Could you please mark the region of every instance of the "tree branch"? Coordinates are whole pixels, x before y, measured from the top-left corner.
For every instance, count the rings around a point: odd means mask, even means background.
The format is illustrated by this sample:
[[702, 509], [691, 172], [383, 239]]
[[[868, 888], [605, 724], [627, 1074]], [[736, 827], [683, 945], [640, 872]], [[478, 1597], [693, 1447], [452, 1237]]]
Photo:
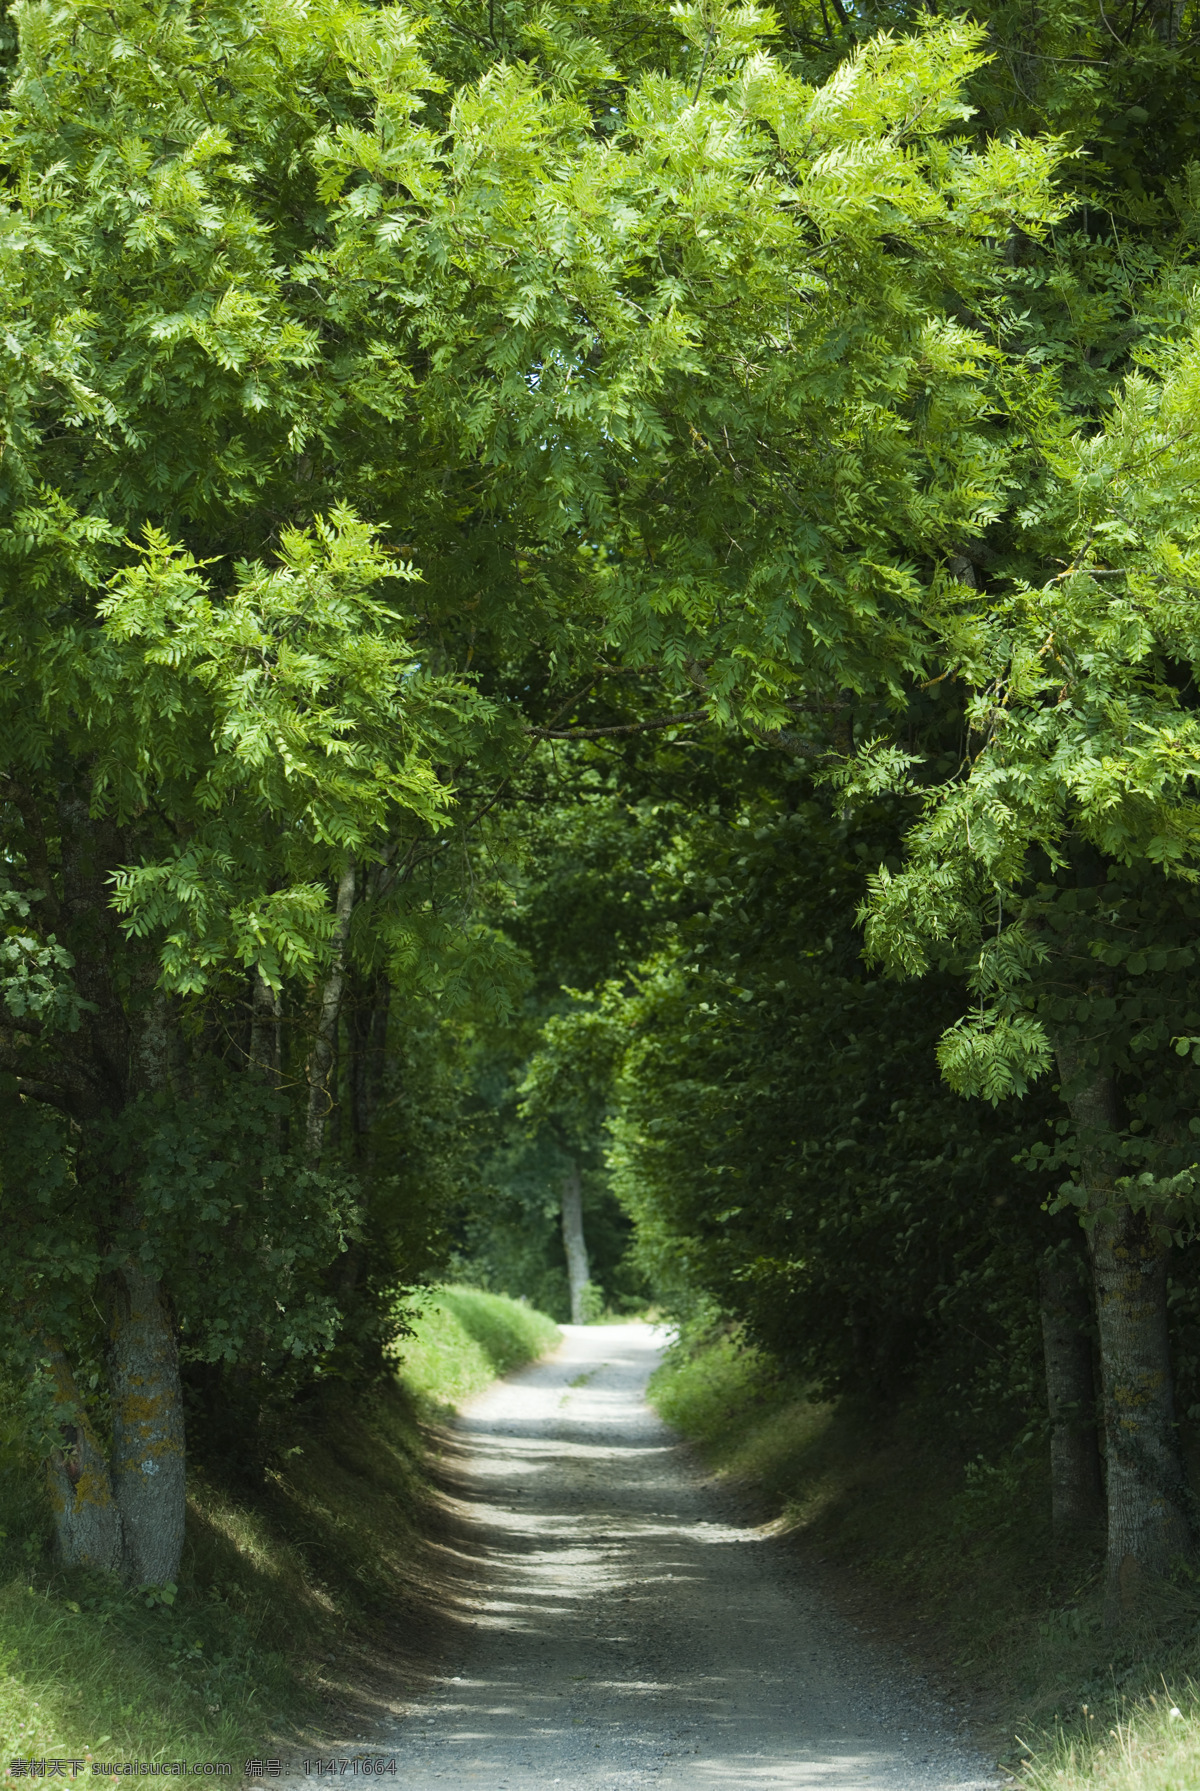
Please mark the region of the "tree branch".
[[68, 1095], [61, 1089], [51, 1084], [19, 1075], [16, 1075], [17, 1091], [21, 1096], [55, 1108], [69, 1117], [73, 1115], [73, 1105]]

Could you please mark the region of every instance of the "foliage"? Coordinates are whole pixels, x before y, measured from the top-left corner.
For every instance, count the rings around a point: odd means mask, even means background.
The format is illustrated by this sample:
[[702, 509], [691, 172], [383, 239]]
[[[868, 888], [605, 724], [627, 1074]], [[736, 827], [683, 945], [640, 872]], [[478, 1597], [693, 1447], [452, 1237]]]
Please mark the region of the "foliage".
[[[595, 1277], [612, 1305], [655, 1291], [685, 1315], [719, 1310], [824, 1392], [920, 1393], [965, 1455], [1039, 1437], [1036, 1283], [1046, 1249], [1130, 1212], [1173, 1254], [1172, 1319], [1186, 1406], [1197, 1392], [1193, 1133], [1200, 993], [1194, 986], [1196, 703], [1196, 44], [1188, 8], [990, 7], [977, 23], [902, 5], [550, 4], [291, 5], [225, 0], [186, 16], [169, 6], [23, 3], [0, 47], [5, 70], [0, 531], [1, 1102], [7, 1357], [26, 1376], [30, 1432], [56, 1460], [85, 1415], [106, 1447], [125, 1280], [151, 1277], [200, 1455], [266, 1471], [290, 1399], [384, 1377], [407, 1291], [457, 1265], [489, 1287], [559, 1301], [558, 1184], [580, 1172]], [[1084, 1069], [1116, 1090], [1104, 1157], [1077, 1100]]]
[[913, 992], [862, 974], [852, 908], [869, 862], [889, 844], [886, 811], [853, 824], [838, 820], [794, 777], [779, 788], [766, 776], [758, 798], [725, 827], [712, 822], [696, 830], [687, 877], [697, 891], [696, 911], [664, 953], [645, 967], [635, 994], [610, 1000], [609, 1023], [624, 1038], [613, 1158], [618, 1187], [638, 1222], [639, 1249], [658, 1287], [688, 1311], [699, 1296], [746, 1321], [755, 1339], [829, 1390], [844, 1386], [884, 1398], [918, 1374], [950, 1404], [956, 1435], [1000, 1434], [1036, 1385], [1036, 1348], [1026, 1316], [1039, 1253], [1053, 1237], [1037, 1180], [1014, 1172], [1012, 1156], [1036, 1138], [1040, 1115], [1014, 1107], [983, 1123], [939, 1083], [933, 1052], [940, 1019], [957, 1001], [952, 983]]
[[[3, 116], [6, 385], [0, 535], [5, 849], [22, 918], [3, 1064], [19, 1106], [43, 1101], [70, 1123], [50, 1133], [13, 1244], [59, 1294], [58, 1336], [40, 1337], [24, 1286], [16, 1351], [33, 1363], [73, 1345], [81, 1373], [98, 1359], [86, 1316], [102, 1277], [160, 1276], [196, 1359], [248, 1367], [265, 1392], [280, 1354], [344, 1368], [348, 1338], [377, 1371], [389, 1279], [423, 1274], [439, 1247], [440, 1195], [409, 1225], [378, 1122], [396, 1082], [386, 1046], [390, 990], [474, 1011], [510, 1006], [519, 967], [474, 889], [478, 825], [523, 765], [530, 652], [541, 692], [616, 655], [725, 720], [778, 729], [802, 671], [893, 692], [926, 652], [911, 557], [982, 523], [995, 504], [990, 345], [941, 314], [944, 288], [987, 289], [999, 230], [1016, 221], [1036, 234], [1055, 213], [1052, 145], [1014, 135], [975, 147], [951, 136], [968, 117], [960, 89], [982, 65], [981, 32], [951, 21], [865, 44], [821, 87], [772, 50], [773, 18], [744, 8], [665, 15], [628, 70], [557, 14], [518, 34], [532, 57], [442, 73], [446, 21], [350, 4], [320, 15], [259, 0], [183, 18], [164, 6], [99, 10], [82, 1], [63, 10], [24, 6]], [[239, 1067], [292, 1100], [251, 1126], [263, 1142], [239, 1201], [220, 1121], [200, 1106]], [[197, 1270], [225, 1307], [191, 1312], [184, 1283]], [[455, 784], [474, 778], [501, 787], [452, 817]], [[278, 1336], [251, 1317], [265, 1277], [272, 1281]], [[812, 490], [819, 458], [823, 479], [798, 536], [795, 491]], [[68, 1190], [65, 1237], [51, 1214], [50, 1189]], [[154, 1178], [166, 1163], [188, 1167], [165, 1195]], [[195, 1236], [186, 1275], [171, 1230]]]

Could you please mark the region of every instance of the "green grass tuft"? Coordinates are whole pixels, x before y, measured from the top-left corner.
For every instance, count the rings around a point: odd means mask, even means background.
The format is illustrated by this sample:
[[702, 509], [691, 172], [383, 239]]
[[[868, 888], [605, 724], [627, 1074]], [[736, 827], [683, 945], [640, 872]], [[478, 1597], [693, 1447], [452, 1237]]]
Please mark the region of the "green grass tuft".
[[562, 1339], [556, 1323], [534, 1308], [509, 1297], [464, 1287], [438, 1288], [422, 1298], [420, 1315], [413, 1320], [413, 1336], [404, 1339], [398, 1348], [399, 1370], [406, 1386], [429, 1408], [445, 1410], [484, 1390], [495, 1378], [544, 1355]]
[[1105, 1791], [1193, 1791], [1200, 1782], [1200, 1694], [1190, 1681], [1176, 1693], [1162, 1687], [1114, 1712], [1089, 1709], [1071, 1730], [1062, 1730], [1049, 1745], [1042, 1742], [1020, 1776], [1037, 1791], [1082, 1791], [1083, 1786]]

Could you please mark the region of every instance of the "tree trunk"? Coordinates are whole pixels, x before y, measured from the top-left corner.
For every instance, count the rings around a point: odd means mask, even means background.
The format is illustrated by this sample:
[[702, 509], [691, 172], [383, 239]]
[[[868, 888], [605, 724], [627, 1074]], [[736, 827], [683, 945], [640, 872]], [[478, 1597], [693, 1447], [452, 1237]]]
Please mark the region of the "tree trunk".
[[[161, 1584], [177, 1580], [183, 1540], [185, 1503], [183, 1407], [173, 1318], [161, 1286], [138, 1257], [136, 1242], [109, 1275], [107, 1359], [113, 1446], [107, 1463], [61, 1346], [49, 1347], [62, 1417], [60, 1444], [47, 1463], [59, 1553], [65, 1563], [116, 1570], [131, 1584]], [[114, 1173], [105, 1136], [116, 1118], [141, 1096], [182, 1088], [186, 1068], [173, 1002], [155, 989], [159, 963], [148, 946], [134, 962], [130, 978], [118, 985], [111, 972], [117, 923], [109, 901], [112, 868], [137, 856], [127, 836], [91, 815], [87, 790], [70, 791], [59, 800], [62, 897], [60, 909], [75, 962], [76, 983], [90, 1006], [79, 1034], [84, 1071], [77, 1088], [73, 1112], [81, 1131], [77, 1175], [95, 1204], [97, 1235], [104, 1249], [116, 1231], [137, 1240], [143, 1230], [136, 1200], [136, 1169]]]
[[250, 1047], [247, 1068], [250, 1074], [273, 1088], [279, 1087], [281, 1066], [281, 1005], [278, 992], [273, 990], [256, 967], [252, 974]]
[[119, 1572], [127, 1583], [160, 1585], [177, 1582], [183, 1543], [186, 1502], [184, 1421], [175, 1327], [161, 1284], [130, 1259], [113, 1279], [107, 1359], [112, 1429], [112, 1455], [107, 1462], [63, 1351], [52, 1344], [48, 1351], [61, 1417], [61, 1442], [46, 1464], [59, 1556], [64, 1565]]
[[1145, 1579], [1167, 1575], [1176, 1560], [1191, 1553], [1192, 1541], [1185, 1471], [1175, 1422], [1166, 1301], [1167, 1239], [1161, 1228], [1116, 1199], [1113, 1185], [1117, 1174], [1116, 1138], [1121, 1116], [1112, 1073], [1087, 1062], [1073, 1041], [1057, 1048], [1062, 1088], [1080, 1141], [1082, 1182], [1091, 1223], [1090, 1240], [1102, 1374], [1108, 1527], [1104, 1621], [1112, 1627], [1136, 1609]]
[[355, 895], [355, 867], [351, 860], [344, 870], [337, 889], [331, 967], [322, 990], [316, 1033], [309, 1068], [309, 1094], [306, 1129], [306, 1155], [311, 1166], [318, 1167], [321, 1158], [326, 1120], [330, 1106], [330, 1073], [333, 1063], [339, 1014], [346, 976], [345, 953]]
[[115, 1573], [120, 1570], [122, 1549], [122, 1523], [109, 1468], [61, 1347], [52, 1343], [46, 1346], [55, 1388], [55, 1403], [61, 1414], [61, 1447], [53, 1452], [47, 1465], [51, 1504], [54, 1516], [58, 1557], [63, 1565]]
[[370, 1171], [374, 1162], [373, 1127], [384, 1086], [391, 989], [385, 977], [377, 977], [371, 985], [363, 988], [348, 1017], [350, 1056], [349, 1078], [354, 1162], [358, 1167]]
[[1051, 1437], [1051, 1499], [1053, 1532], [1063, 1541], [1098, 1528], [1104, 1514], [1104, 1493], [1096, 1424], [1091, 1327], [1092, 1312], [1085, 1281], [1086, 1265], [1078, 1232], [1066, 1248], [1060, 1247], [1046, 1257], [1040, 1272], [1040, 1308]]
[[114, 1292], [109, 1357], [109, 1378], [112, 1407], [112, 1476], [122, 1525], [122, 1575], [128, 1583], [161, 1585], [177, 1581], [183, 1544], [186, 1501], [184, 1429], [181, 1387], [174, 1325], [160, 1284], [131, 1260], [122, 1267]]
[[1167, 1244], [1143, 1214], [1119, 1207], [1114, 1218], [1098, 1218], [1091, 1237], [1102, 1367], [1107, 1463], [1108, 1540], [1105, 1621], [1114, 1624], [1136, 1607], [1145, 1578], [1165, 1576], [1177, 1560], [1190, 1554], [1192, 1545], [1187, 1486], [1175, 1419], [1167, 1321]]
[[[175, 1326], [169, 1302], [159, 1281], [133, 1254], [121, 1264], [113, 1278], [109, 1308], [108, 1372], [112, 1429], [111, 1475], [122, 1527], [122, 1575], [127, 1583], [160, 1585], [177, 1581], [183, 1544], [186, 1503], [184, 1418]], [[178, 1027], [171, 997], [155, 991], [147, 1001], [130, 1068], [130, 1095], [161, 1094], [169, 1089]], [[142, 1225], [133, 1192], [128, 1188], [121, 1202], [122, 1229], [136, 1234]]]
[[567, 1262], [571, 1317], [571, 1322], [578, 1325], [586, 1322], [585, 1292], [589, 1281], [589, 1268], [583, 1224], [580, 1176], [578, 1166], [573, 1160], [563, 1180], [561, 1214], [563, 1239]]
[[[352, 1160], [357, 1171], [367, 1179], [368, 1192], [375, 1165], [375, 1119], [384, 1090], [391, 989], [385, 977], [379, 975], [367, 986], [360, 985], [347, 1015], [348, 1068], [347, 1081]], [[344, 1311], [353, 1297], [369, 1256], [361, 1241], [351, 1239], [339, 1263], [334, 1292]]]
[[1162, 44], [1168, 47], [1174, 46], [1178, 41], [1184, 15], [1183, 0], [1154, 0], [1149, 13], [1152, 28]]

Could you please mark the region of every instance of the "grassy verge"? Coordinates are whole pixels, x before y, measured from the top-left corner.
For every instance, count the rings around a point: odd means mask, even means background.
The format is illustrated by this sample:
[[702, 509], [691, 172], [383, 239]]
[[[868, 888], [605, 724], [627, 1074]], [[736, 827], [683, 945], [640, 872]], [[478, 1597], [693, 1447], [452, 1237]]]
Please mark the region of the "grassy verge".
[[506, 1297], [461, 1286], [436, 1290], [423, 1298], [421, 1313], [413, 1321], [413, 1335], [402, 1342], [399, 1352], [403, 1382], [427, 1410], [446, 1409], [485, 1389], [496, 1377], [540, 1356], [555, 1345], [561, 1335], [555, 1322], [534, 1308]]
[[762, 1509], [828, 1570], [859, 1621], [919, 1652], [954, 1688], [957, 1707], [969, 1710], [979, 1734], [1004, 1766], [1040, 1791], [1102, 1786], [1118, 1791], [1194, 1791], [1200, 1779], [1200, 1593], [1195, 1584], [1165, 1588], [1141, 1622], [1113, 1635], [1100, 1624], [1097, 1547], [1056, 1548], [1050, 1535], [1043, 1452], [1033, 1446], [998, 1463], [968, 1462], [915, 1437], [901, 1412], [892, 1419], [810, 1402], [802, 1388], [728, 1333], [673, 1351], [651, 1384], [652, 1399], [665, 1419], [697, 1443], [712, 1470], [751, 1493]]
[[11, 1761], [63, 1760], [67, 1779], [76, 1760], [94, 1784], [93, 1762], [222, 1762], [238, 1780], [248, 1757], [292, 1757], [324, 1729], [366, 1727], [373, 1713], [371, 1689], [402, 1669], [388, 1632], [402, 1631], [417, 1658], [429, 1600], [418, 1567], [425, 1496], [421, 1417], [448, 1409], [501, 1373], [546, 1351], [558, 1335], [551, 1321], [513, 1300], [448, 1288], [429, 1298], [401, 1354], [396, 1381], [356, 1400], [341, 1386], [317, 1394], [290, 1413], [264, 1469], [191, 1475], [185, 1557], [174, 1602], [121, 1589], [105, 1578], [57, 1570], [50, 1555], [50, 1522], [37, 1467], [12, 1449], [0, 1457], [0, 1786], [12, 1791], [30, 1780], [11, 1771]]

